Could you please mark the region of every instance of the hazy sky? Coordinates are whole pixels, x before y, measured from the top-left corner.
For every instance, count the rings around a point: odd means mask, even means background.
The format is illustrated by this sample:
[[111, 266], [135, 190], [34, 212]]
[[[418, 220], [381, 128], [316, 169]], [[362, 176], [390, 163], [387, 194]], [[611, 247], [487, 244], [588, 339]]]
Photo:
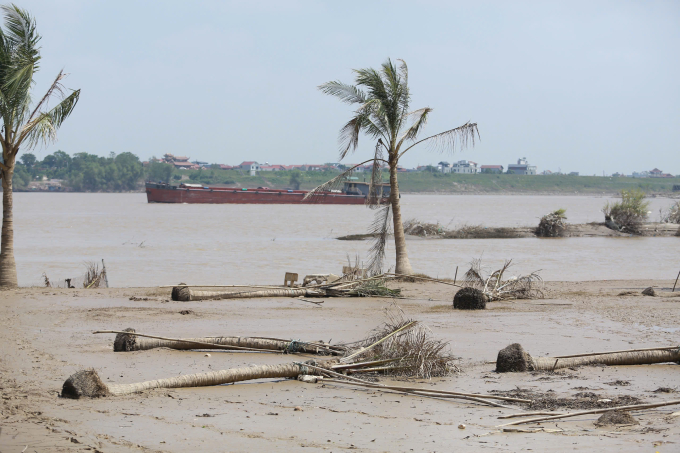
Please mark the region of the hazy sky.
[[[444, 157], [416, 147], [401, 160], [404, 166], [468, 159], [482, 164], [508, 164], [525, 155], [541, 171], [545, 169], [597, 174], [658, 168], [676, 174], [680, 172], [680, 1], [415, 1], [232, 1], [16, 0], [36, 17], [42, 40], [43, 61], [36, 88], [41, 95], [61, 67], [71, 74], [65, 86], [82, 89], [80, 104], [61, 130], [57, 144], [35, 151], [39, 158], [56, 150], [101, 154], [131, 151], [145, 159], [168, 152], [210, 162], [237, 164], [244, 160], [286, 164], [337, 161], [337, 132], [352, 113], [351, 107], [317, 91], [317, 85], [332, 80], [353, 82], [352, 69], [379, 65], [387, 58], [404, 59], [409, 67], [414, 109], [426, 106], [434, 108], [426, 133], [432, 134], [472, 121], [478, 123], [482, 141], [475, 148]], [[349, 163], [367, 159], [373, 146], [367, 137], [357, 154], [346, 159]]]

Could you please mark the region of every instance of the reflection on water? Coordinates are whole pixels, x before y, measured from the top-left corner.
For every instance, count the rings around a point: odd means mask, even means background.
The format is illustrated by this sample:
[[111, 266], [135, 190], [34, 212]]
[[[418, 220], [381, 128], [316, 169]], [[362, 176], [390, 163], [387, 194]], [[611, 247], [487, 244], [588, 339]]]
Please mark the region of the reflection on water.
[[[38, 284], [43, 271], [54, 281], [84, 273], [83, 261], [106, 259], [111, 286], [151, 286], [182, 282], [199, 284], [281, 283], [286, 271], [302, 274], [339, 272], [349, 257], [366, 257], [369, 243], [334, 240], [337, 236], [364, 232], [372, 219], [372, 211], [360, 206], [304, 205], [211, 205], [147, 204], [145, 194], [16, 193], [15, 198], [15, 249], [20, 285]], [[499, 265], [506, 259], [514, 259], [516, 273], [525, 273], [539, 269], [546, 280], [588, 280], [642, 278], [670, 278], [677, 273], [680, 238], [568, 238], [564, 239], [408, 240], [408, 250], [414, 269], [432, 276], [452, 277], [457, 265], [464, 269], [471, 258], [482, 256], [489, 266]], [[566, 208], [570, 223], [601, 221], [600, 209], [609, 198], [574, 196], [494, 196], [408, 195], [402, 197], [404, 217], [453, 226], [463, 225], [512, 226], [537, 224], [539, 216], [558, 208]], [[651, 216], [654, 221], [660, 207], [669, 207], [671, 199], [652, 199]], [[389, 263], [393, 263], [393, 249], [389, 249]]]

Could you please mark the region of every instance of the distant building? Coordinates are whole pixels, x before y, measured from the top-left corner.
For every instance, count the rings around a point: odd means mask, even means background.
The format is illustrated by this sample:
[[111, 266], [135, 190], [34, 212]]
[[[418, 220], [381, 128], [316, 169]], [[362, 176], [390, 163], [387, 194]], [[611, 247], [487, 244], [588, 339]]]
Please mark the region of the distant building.
[[649, 176], [651, 177], [658, 178], [673, 178], [674, 176], [670, 174], [667, 173], [663, 173], [663, 171], [658, 169], [659, 168], [655, 168], [649, 172]]
[[262, 165], [264, 166], [260, 166], [261, 171], [284, 171], [288, 169], [285, 166], [281, 165]]
[[451, 173], [452, 171], [452, 165], [446, 161], [442, 161], [438, 163], [437, 168], [440, 172], [445, 173]]
[[504, 169], [505, 168], [501, 165], [483, 165], [480, 167], [481, 173], [494, 173], [498, 174], [503, 173]]
[[508, 173], [520, 175], [536, 175], [536, 166], [530, 166], [525, 156], [524, 158], [518, 159], [517, 164], [508, 164]]
[[189, 157], [181, 156], [175, 156], [169, 153], [165, 153], [161, 161], [165, 163], [172, 164], [175, 168], [180, 169], [196, 169], [200, 168], [199, 165], [189, 162]]
[[570, 172], [569, 175], [572, 176], [579, 176], [579, 172]]
[[257, 162], [253, 161], [243, 161], [239, 166], [240, 170], [248, 171], [251, 176], [255, 176], [257, 171], [261, 170], [260, 166]]
[[470, 161], [461, 160], [453, 164], [451, 168], [452, 173], [470, 174], [474, 174], [479, 173], [480, 169], [478, 168], [477, 163]]
[[633, 172], [632, 175], [633, 178], [646, 178], [650, 176], [650, 175], [648, 171], [644, 171], [640, 172]]

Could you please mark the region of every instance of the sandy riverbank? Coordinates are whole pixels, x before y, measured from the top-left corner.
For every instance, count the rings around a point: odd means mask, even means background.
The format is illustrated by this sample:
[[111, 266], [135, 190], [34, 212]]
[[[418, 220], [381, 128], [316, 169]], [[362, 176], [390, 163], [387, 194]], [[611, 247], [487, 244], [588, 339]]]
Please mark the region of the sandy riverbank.
[[[88, 400], [70, 400], [57, 397], [64, 380], [74, 371], [93, 366], [107, 383], [125, 383], [252, 364], [290, 362], [293, 356], [212, 351], [209, 358], [202, 353], [165, 350], [112, 353], [112, 335], [91, 335], [92, 330], [133, 327], [142, 332], [170, 336], [249, 335], [346, 341], [357, 340], [382, 321], [381, 309], [392, 300], [327, 298], [322, 308], [291, 299], [169, 302], [169, 289], [131, 289], [77, 290], [35, 288], [0, 292], [0, 340], [4, 345], [0, 362], [1, 412], [0, 451], [68, 451], [167, 451], [171, 452], [202, 451], [310, 451], [451, 451], [459, 447], [546, 451], [675, 451], [680, 441], [680, 417], [670, 416], [679, 406], [634, 413], [641, 425], [599, 428], [594, 425], [597, 414], [542, 424], [547, 428], [564, 430], [558, 433], [504, 433], [494, 427], [504, 421], [496, 417], [518, 411], [484, 406], [469, 402], [441, 401], [289, 381], [261, 381], [220, 387], [150, 391], [139, 395]], [[450, 341], [452, 352], [459, 357], [460, 374], [430, 381], [416, 380], [412, 385], [470, 392], [512, 391], [515, 387], [566, 398], [589, 391], [601, 398], [627, 397], [652, 402], [680, 398], [678, 393], [654, 393], [661, 387], [678, 389], [678, 364], [568, 369], [553, 373], [496, 374], [492, 363], [499, 349], [518, 341], [534, 356], [555, 355], [645, 347], [677, 345], [680, 321], [680, 298], [669, 296], [671, 281], [598, 281], [579, 283], [546, 283], [546, 299], [490, 303], [484, 312], [451, 311], [452, 287], [434, 284], [399, 283], [408, 299], [397, 301], [407, 314], [428, 324], [436, 336]], [[638, 292], [654, 284], [662, 297], [618, 296], [622, 291]], [[464, 431], [456, 427], [461, 423], [468, 425]], [[149, 300], [130, 300], [131, 295]]]

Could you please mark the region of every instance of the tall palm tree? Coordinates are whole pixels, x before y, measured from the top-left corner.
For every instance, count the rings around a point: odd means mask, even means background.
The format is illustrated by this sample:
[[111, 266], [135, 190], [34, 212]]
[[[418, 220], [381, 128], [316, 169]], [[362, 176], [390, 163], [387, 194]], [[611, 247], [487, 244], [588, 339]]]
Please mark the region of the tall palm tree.
[[[61, 71], [43, 97], [32, 107], [33, 76], [39, 70], [40, 53], [38, 44], [41, 38], [37, 33], [35, 21], [27, 12], [14, 5], [5, 5], [1, 7], [4, 17], [4, 29], [0, 28], [0, 115], [1, 119], [0, 144], [2, 148], [2, 159], [0, 159], [0, 176], [2, 180], [3, 198], [3, 217], [0, 247], [0, 287], [14, 287], [18, 286], [13, 244], [13, 193], [12, 182], [17, 154], [23, 145], [30, 149], [41, 143], [46, 144], [55, 140], [57, 130], [72, 111], [79, 98], [80, 90], [76, 90], [67, 95], [61, 82], [67, 76]], [[53, 108], [48, 108], [49, 103], [55, 96], [61, 99]]]
[[[367, 204], [378, 211], [371, 232], [376, 235], [376, 241], [372, 247], [369, 268], [376, 273], [381, 267], [391, 223], [393, 227], [396, 253], [396, 274], [413, 274], [408, 257], [400, 206], [400, 198], [397, 174], [399, 159], [418, 144], [429, 145], [442, 151], [455, 151], [456, 147], [474, 146], [475, 136], [479, 137], [476, 123], [470, 123], [421, 139], [420, 134], [426, 124], [432, 109], [428, 107], [410, 111], [411, 98], [408, 83], [408, 71], [406, 63], [401, 59], [398, 67], [388, 59], [379, 70], [373, 68], [354, 70], [356, 85], [350, 85], [337, 81], [328, 82], [318, 87], [322, 92], [337, 97], [347, 104], [358, 104], [353, 117], [341, 128], [339, 136], [341, 161], [347, 154], [356, 150], [361, 132], [376, 140], [374, 157], [352, 167], [335, 178], [314, 189], [308, 196], [339, 186], [356, 168], [369, 162], [373, 163]], [[388, 203], [382, 204], [382, 168], [386, 165], [389, 169], [390, 197]]]

